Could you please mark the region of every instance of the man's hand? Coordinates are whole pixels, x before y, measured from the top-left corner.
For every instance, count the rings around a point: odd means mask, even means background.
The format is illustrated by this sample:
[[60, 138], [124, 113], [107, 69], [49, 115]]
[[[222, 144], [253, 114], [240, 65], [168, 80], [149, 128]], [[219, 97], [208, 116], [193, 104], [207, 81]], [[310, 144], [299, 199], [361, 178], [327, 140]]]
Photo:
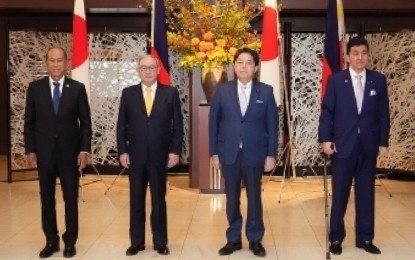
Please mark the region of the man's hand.
[[271, 171], [275, 166], [276, 165], [276, 161], [274, 157], [268, 156], [267, 156], [265, 160], [264, 167], [264, 171], [267, 172]]
[[121, 166], [125, 168], [129, 168], [130, 162], [129, 154], [128, 153], [124, 153], [120, 155], [120, 162]]
[[211, 161], [212, 165], [215, 170], [219, 170], [220, 168], [220, 163], [218, 155], [214, 155], [212, 156], [211, 157]]
[[77, 160], [77, 164], [79, 168], [77, 169], [80, 171], [85, 168], [88, 162], [88, 160], [89, 154], [85, 152], [80, 152], [82, 153], [79, 153]]
[[322, 146], [323, 150], [324, 153], [328, 155], [332, 155], [335, 152], [337, 152], [336, 148], [334, 144], [335, 143], [329, 142], [323, 142]]
[[381, 156], [385, 155], [387, 151], [387, 147], [380, 146], [379, 149], [379, 156]]
[[170, 168], [178, 164], [179, 162], [179, 155], [173, 153], [169, 153], [168, 158], [168, 162], [167, 167]]
[[37, 157], [35, 153], [28, 153], [26, 156], [27, 163], [28, 167], [36, 168], [37, 166]]

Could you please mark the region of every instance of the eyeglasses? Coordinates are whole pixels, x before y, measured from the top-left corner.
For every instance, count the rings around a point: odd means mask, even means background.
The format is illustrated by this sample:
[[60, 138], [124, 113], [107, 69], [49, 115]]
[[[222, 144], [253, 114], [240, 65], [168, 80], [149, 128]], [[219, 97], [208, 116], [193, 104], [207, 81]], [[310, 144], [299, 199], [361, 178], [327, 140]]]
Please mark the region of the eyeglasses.
[[140, 71], [144, 72], [151, 71], [149, 72], [154, 72], [158, 67], [159, 66], [140, 66], [139, 69]]

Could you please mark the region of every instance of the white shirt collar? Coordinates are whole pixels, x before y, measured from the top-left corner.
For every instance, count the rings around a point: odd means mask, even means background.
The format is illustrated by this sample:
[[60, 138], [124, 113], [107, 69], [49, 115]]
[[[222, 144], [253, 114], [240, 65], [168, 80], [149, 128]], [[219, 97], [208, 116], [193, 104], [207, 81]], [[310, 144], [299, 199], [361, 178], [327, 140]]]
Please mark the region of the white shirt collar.
[[144, 92], [146, 91], [144, 90], [148, 87], [150, 87], [152, 90], [152, 92], [156, 92], [155, 91], [157, 87], [157, 82], [154, 83], [150, 86], [145, 85], [147, 84], [141, 83], [143, 91]]
[[349, 68], [349, 70], [352, 80], [355, 80], [356, 79], [356, 75], [361, 75], [361, 79], [363, 83], [364, 82], [366, 77], [366, 69], [362, 69], [364, 70], [360, 73], [359, 74], [354, 71], [353, 69]]
[[237, 79], [238, 84], [238, 88], [244, 85], [246, 86], [246, 90], [250, 89], [252, 85], [252, 80], [247, 83], [248, 84], [243, 84], [238, 80]]
[[49, 75], [48, 79], [49, 77], [49, 84], [50, 86], [54, 86], [53, 83], [54, 82], [59, 82], [60, 84], [60, 88], [62, 87], [64, 82], [65, 76], [64, 76], [57, 81], [53, 80]]

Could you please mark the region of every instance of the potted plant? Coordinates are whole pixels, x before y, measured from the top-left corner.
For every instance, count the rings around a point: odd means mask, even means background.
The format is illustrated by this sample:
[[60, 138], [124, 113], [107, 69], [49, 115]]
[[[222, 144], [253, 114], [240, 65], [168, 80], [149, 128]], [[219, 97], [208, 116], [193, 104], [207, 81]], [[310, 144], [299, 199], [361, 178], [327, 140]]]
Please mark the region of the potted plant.
[[190, 0], [186, 1], [178, 0], [166, 0], [166, 12], [168, 29], [167, 36], [168, 45], [170, 50], [179, 54], [181, 58], [179, 62], [179, 67], [183, 68], [192, 69], [198, 67], [202, 68], [202, 83], [206, 96], [208, 102], [210, 102], [216, 88], [217, 83], [227, 79], [225, 66], [233, 63], [233, 57], [237, 49], [244, 47], [248, 47], [256, 51], [260, 51], [261, 42], [254, 31], [251, 30], [250, 21], [259, 15], [262, 11], [262, 5], [254, 7], [249, 4], [239, 0], [219, 0], [212, 2], [201, 0]]

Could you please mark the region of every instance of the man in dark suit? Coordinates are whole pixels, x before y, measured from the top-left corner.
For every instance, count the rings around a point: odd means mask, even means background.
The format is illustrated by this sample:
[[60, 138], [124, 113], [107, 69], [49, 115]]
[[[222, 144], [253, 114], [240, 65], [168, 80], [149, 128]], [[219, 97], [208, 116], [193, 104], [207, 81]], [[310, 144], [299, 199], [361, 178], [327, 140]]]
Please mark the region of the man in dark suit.
[[226, 232], [227, 244], [219, 250], [219, 255], [228, 255], [242, 248], [241, 238], [242, 218], [240, 207], [241, 181], [245, 183], [248, 205], [246, 225], [246, 233], [249, 243], [249, 249], [253, 251], [253, 255], [264, 257], [267, 253], [261, 242], [265, 229], [263, 221], [263, 213], [261, 197], [261, 178], [263, 172], [272, 170], [275, 165], [275, 159], [277, 147], [277, 137], [278, 115], [272, 87], [253, 79], [259, 63], [259, 55], [254, 51], [245, 47], [237, 51], [234, 58], [234, 69], [237, 79], [218, 86], [211, 104], [209, 119], [209, 130], [210, 152], [213, 167], [221, 170], [225, 181], [226, 202], [226, 210], [229, 226]]
[[330, 252], [337, 255], [343, 253], [341, 244], [345, 236], [344, 216], [346, 211], [351, 186], [354, 179], [356, 219], [355, 223], [356, 239], [356, 246], [374, 254], [382, 253], [373, 243], [374, 235], [374, 198], [375, 176], [377, 156], [385, 153], [388, 145], [390, 121], [389, 116], [389, 104], [386, 77], [379, 73], [365, 68], [368, 62], [369, 50], [367, 41], [362, 37], [354, 37], [348, 42], [346, 59], [349, 64], [349, 68], [340, 72], [332, 74], [328, 80], [328, 87], [322, 103], [322, 110], [319, 122], [319, 139], [323, 146], [324, 153], [332, 155], [332, 186], [333, 192], [330, 222]]
[[76, 253], [75, 245], [78, 235], [78, 205], [79, 171], [85, 167], [91, 147], [91, 135], [92, 137], [90, 110], [85, 87], [82, 83], [72, 80], [64, 76], [67, 63], [67, 55], [64, 49], [54, 46], [47, 51], [45, 64], [48, 76], [30, 83], [27, 92], [24, 123], [24, 136], [28, 165], [32, 167], [37, 167], [38, 171], [40, 187], [42, 224], [43, 231], [46, 237], [46, 247], [39, 253], [40, 258], [50, 257], [53, 253], [59, 251], [59, 236], [56, 218], [55, 195], [56, 177], [60, 178], [63, 196], [65, 203], [65, 218], [66, 230], [62, 237], [65, 244], [64, 257], [73, 257]]
[[183, 126], [179, 94], [175, 88], [157, 83], [157, 76], [160, 71], [157, 59], [149, 55], [138, 58], [137, 70], [141, 80], [140, 84], [128, 87], [123, 90], [120, 103], [117, 127], [117, 136], [118, 152], [120, 156], [120, 162], [122, 166], [129, 169], [130, 195], [130, 234], [131, 246], [126, 250], [126, 255], [131, 256], [145, 249], [146, 194], [148, 183], [150, 187], [152, 209], [151, 216], [151, 226], [153, 234], [153, 240], [154, 250], [163, 255], [169, 255], [167, 232], [167, 218], [165, 197], [166, 193], [167, 169], [178, 164], [182, 146], [183, 134]]

